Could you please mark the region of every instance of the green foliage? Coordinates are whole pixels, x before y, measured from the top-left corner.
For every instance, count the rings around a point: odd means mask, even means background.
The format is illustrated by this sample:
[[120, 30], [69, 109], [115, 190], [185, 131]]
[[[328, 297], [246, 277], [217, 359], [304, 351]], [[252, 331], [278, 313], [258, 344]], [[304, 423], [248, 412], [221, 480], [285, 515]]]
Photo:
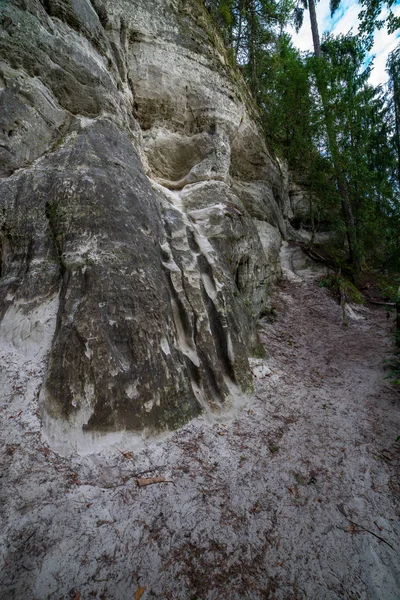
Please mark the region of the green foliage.
[[302, 26], [304, 21], [304, 8], [300, 6], [296, 6], [294, 9], [293, 14], [293, 22], [296, 32], [298, 33]]
[[236, 60], [245, 74], [255, 99], [258, 99], [261, 84], [260, 79], [263, 75], [263, 60], [267, 54], [273, 53], [275, 42], [282, 33], [287, 23], [292, 17], [294, 4], [293, 0], [204, 0], [204, 4], [210, 13], [219, 29], [227, 47], [232, 50]]
[[382, 278], [382, 282], [381, 285], [377, 284], [383, 296], [388, 302], [396, 303], [400, 302], [400, 278], [396, 278], [389, 282], [387, 278]]
[[265, 130], [273, 145], [291, 163], [295, 164], [301, 157], [301, 161], [312, 151], [313, 125], [313, 106], [310, 100], [310, 90], [309, 73], [298, 52], [293, 46], [288, 36], [282, 35], [276, 45], [275, 54], [263, 56], [263, 74], [261, 78], [260, 102], [262, 111]]
[[219, 14], [221, 17], [225, 26], [229, 28], [230, 27], [231, 27], [233, 22], [232, 7], [232, 2], [228, 1], [222, 2], [218, 9]]
[[277, 319], [277, 313], [275, 308], [273, 307], [265, 307], [261, 309], [259, 316], [260, 319], [266, 318], [268, 322], [272, 323], [276, 321]]
[[388, 378], [392, 379], [392, 384], [396, 386], [400, 386], [400, 354], [398, 351], [392, 358], [388, 364], [387, 365], [387, 366], [389, 370], [387, 377]]
[[336, 172], [337, 181], [341, 180], [344, 190], [339, 189], [342, 202], [344, 192], [352, 212], [355, 250], [360, 258], [376, 265], [387, 263], [394, 254], [393, 242], [398, 245], [396, 233], [399, 226], [399, 188], [394, 183], [396, 168], [396, 158], [392, 138], [393, 125], [387, 96], [380, 87], [375, 88], [368, 83], [370, 69], [364, 67], [366, 48], [362, 40], [350, 35], [336, 37], [326, 36], [322, 42], [323, 59], [314, 59], [314, 67], [319, 86], [323, 89], [326, 132], [326, 145]]
[[251, 355], [253, 358], [257, 358], [261, 359], [266, 358], [266, 351], [264, 346], [259, 340], [256, 345], [251, 349]]
[[332, 17], [338, 8], [339, 8], [341, 0], [330, 0], [330, 11]]
[[[400, 271], [400, 85], [400, 50], [394, 52], [388, 65], [389, 77], [389, 91], [368, 84], [371, 66], [364, 67], [369, 40], [351, 35], [335, 37], [328, 34], [321, 43], [322, 56], [301, 55], [283, 29], [290, 20], [299, 25], [309, 4], [306, 0], [203, 0], [221, 31], [232, 58], [236, 58], [258, 104], [268, 145], [287, 161], [296, 182], [309, 190], [310, 212], [306, 225], [314, 234], [320, 226], [335, 230], [338, 246], [347, 249], [347, 259], [355, 280], [363, 263], [383, 270]], [[391, 4], [373, 0], [360, 0], [364, 7], [369, 7], [368, 19], [372, 19], [376, 7]], [[330, 0], [332, 13], [339, 7], [339, 0]], [[348, 273], [348, 265], [344, 264], [339, 268]]]
[[343, 291], [348, 301], [355, 304], [364, 304], [364, 300], [360, 292], [350, 280], [341, 276], [337, 274], [333, 274], [323, 279], [319, 282], [319, 286], [329, 289], [334, 295], [339, 297], [341, 291]]
[[[400, 18], [395, 16], [392, 9], [397, 2], [394, 0], [358, 0], [362, 8], [359, 15], [359, 29], [360, 33], [366, 36], [368, 47], [371, 47], [373, 43], [374, 28], [381, 29], [386, 24], [389, 33], [393, 33], [400, 28]], [[381, 14], [384, 9], [387, 9], [387, 14], [386, 18], [381, 19]]]

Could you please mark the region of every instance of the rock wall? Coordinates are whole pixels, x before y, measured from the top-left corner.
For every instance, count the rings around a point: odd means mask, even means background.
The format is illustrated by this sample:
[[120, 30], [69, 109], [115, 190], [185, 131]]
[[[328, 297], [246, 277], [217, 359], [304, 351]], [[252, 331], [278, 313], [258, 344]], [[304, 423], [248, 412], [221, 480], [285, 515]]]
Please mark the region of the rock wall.
[[231, 66], [206, 11], [197, 0], [16, 0], [0, 4], [0, 189], [1, 211], [0, 343], [22, 354], [47, 353], [46, 372], [39, 399], [44, 431], [51, 445], [65, 449], [72, 439], [78, 452], [100, 434], [127, 430], [149, 434], [173, 428], [204, 411], [217, 410], [252, 388], [247, 356], [257, 348], [258, 340], [254, 322], [266, 303], [269, 290], [280, 274], [279, 247], [286, 234], [290, 203], [287, 173], [266, 147], [257, 124], [256, 113], [243, 80]]

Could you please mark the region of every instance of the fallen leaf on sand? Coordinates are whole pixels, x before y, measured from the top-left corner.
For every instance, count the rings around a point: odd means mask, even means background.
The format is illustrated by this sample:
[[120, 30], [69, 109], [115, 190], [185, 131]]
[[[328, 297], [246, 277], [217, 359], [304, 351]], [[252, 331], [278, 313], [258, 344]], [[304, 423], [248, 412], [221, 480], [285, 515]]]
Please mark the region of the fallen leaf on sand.
[[355, 524], [351, 523], [348, 527], [345, 528], [345, 531], [353, 534], [358, 533], [359, 533], [359, 529]]
[[134, 600], [139, 600], [142, 596], [144, 593], [146, 589], [147, 588], [143, 586], [143, 587], [138, 588], [136, 592], [135, 593]]
[[131, 452], [121, 452], [122, 456], [126, 459], [133, 459], [133, 453]]
[[137, 478], [136, 481], [138, 486], [141, 487], [153, 484], [160, 483], [164, 483], [173, 482], [170, 480], [168, 480], [161, 476], [157, 477], [145, 478]]

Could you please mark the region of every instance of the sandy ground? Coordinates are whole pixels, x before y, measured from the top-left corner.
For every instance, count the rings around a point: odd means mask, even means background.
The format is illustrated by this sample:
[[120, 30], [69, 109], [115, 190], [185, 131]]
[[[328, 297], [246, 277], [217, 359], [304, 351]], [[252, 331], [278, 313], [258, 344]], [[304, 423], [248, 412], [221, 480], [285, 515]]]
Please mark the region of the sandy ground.
[[[391, 354], [390, 328], [393, 324], [382, 309], [363, 308], [353, 313], [348, 327], [343, 327], [341, 308], [313, 280], [290, 277], [283, 281], [275, 298], [276, 322], [261, 322], [261, 334], [268, 357], [252, 361], [256, 393], [230, 422], [212, 423], [205, 418], [195, 420], [165, 441], [149, 444], [131, 453], [115, 449], [95, 455], [60, 458], [41, 439], [36, 399], [43, 371], [43, 361], [28, 360], [23, 364], [10, 350], [1, 354], [1, 420], [0, 599], [89, 599], [146, 600], [151, 598], [176, 600], [295, 599], [365, 599], [394, 600], [400, 598], [399, 514], [400, 396], [386, 380], [382, 362]], [[136, 478], [163, 477], [168, 481], [139, 488]]]

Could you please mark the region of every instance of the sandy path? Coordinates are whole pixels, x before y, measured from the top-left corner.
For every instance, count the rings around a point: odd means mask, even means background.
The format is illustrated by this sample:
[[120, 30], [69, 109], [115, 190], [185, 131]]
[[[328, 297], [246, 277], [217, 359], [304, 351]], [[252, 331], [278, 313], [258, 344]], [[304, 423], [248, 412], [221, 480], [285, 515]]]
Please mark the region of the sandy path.
[[[399, 519], [399, 476], [400, 394], [391, 390], [381, 364], [391, 351], [388, 322], [384, 311], [363, 309], [361, 319], [343, 328], [340, 307], [312, 281], [285, 281], [276, 298], [277, 322], [261, 326], [268, 358], [254, 362], [256, 392], [246, 408], [232, 422], [210, 424], [205, 418], [194, 421], [162, 443], [150, 444], [132, 456], [113, 451], [108, 455], [60, 458], [41, 442], [35, 402], [24, 403], [26, 389], [40, 385], [41, 365], [29, 365], [23, 370], [4, 354], [2, 420], [0, 538], [3, 563], [0, 570], [0, 598], [32, 600], [71, 598], [204, 600], [265, 599], [368, 599], [391, 600], [400, 598]], [[135, 477], [160, 475], [173, 482], [138, 488]]]

